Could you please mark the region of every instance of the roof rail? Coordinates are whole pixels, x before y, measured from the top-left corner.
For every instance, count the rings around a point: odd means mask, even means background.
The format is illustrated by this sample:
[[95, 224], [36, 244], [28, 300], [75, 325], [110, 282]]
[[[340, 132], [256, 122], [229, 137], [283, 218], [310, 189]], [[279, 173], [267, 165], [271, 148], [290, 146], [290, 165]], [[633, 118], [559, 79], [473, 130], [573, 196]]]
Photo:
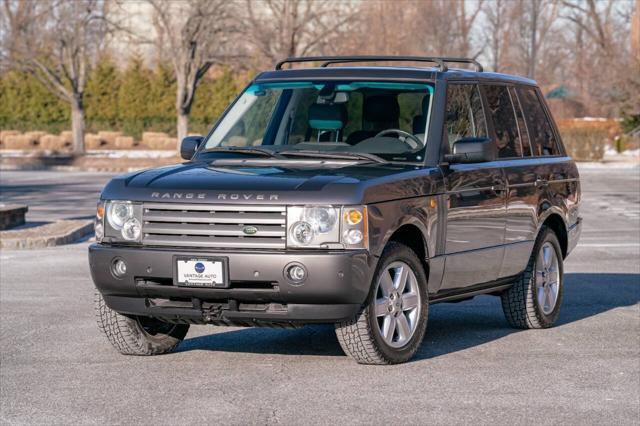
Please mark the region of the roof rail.
[[374, 55], [370, 56], [328, 56], [290, 57], [278, 62], [275, 67], [276, 70], [281, 70], [283, 65], [287, 63], [322, 62], [321, 67], [326, 67], [332, 64], [342, 63], [361, 62], [401, 61], [406, 62], [428, 62], [437, 64], [440, 71], [444, 72], [448, 70], [447, 63], [463, 63], [474, 64], [476, 72], [483, 72], [483, 67], [479, 62], [474, 59], [468, 58], [442, 57], [403, 56], [381, 56]]

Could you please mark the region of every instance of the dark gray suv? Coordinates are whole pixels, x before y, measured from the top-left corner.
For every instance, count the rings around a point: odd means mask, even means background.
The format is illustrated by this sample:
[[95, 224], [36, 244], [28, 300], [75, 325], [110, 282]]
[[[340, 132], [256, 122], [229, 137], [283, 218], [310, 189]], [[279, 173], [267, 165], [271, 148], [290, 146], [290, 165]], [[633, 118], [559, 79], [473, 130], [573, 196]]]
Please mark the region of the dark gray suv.
[[[429, 304], [464, 300], [480, 294], [499, 295], [508, 323], [517, 328], [549, 328], [558, 318], [563, 295], [563, 261], [578, 242], [581, 227], [579, 175], [575, 164], [566, 154], [553, 119], [535, 82], [523, 78], [486, 72], [473, 60], [458, 58], [395, 57], [316, 57], [286, 59], [272, 71], [260, 73], [231, 105], [206, 137], [187, 137], [182, 143], [183, 164], [136, 172], [113, 179], [103, 190], [97, 211], [96, 240], [89, 250], [99, 327], [122, 354], [149, 355], [172, 351], [186, 335], [190, 324], [293, 327], [311, 323], [333, 323], [342, 349], [359, 363], [385, 364], [405, 362], [415, 354], [425, 334]], [[378, 61], [431, 62], [435, 67], [331, 66], [337, 63]], [[285, 63], [320, 62], [317, 68], [282, 69]], [[448, 69], [449, 63], [468, 63], [476, 70]]]

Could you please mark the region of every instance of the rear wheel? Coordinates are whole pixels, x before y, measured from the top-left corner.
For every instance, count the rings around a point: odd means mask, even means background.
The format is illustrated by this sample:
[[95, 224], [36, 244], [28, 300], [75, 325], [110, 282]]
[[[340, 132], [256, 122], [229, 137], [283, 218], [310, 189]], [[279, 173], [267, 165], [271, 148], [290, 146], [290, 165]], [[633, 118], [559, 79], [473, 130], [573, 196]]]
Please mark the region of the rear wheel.
[[417, 352], [425, 333], [428, 313], [428, 304], [425, 272], [420, 261], [412, 250], [400, 243], [390, 243], [381, 257], [372, 285], [372, 290], [367, 303], [354, 319], [336, 324], [336, 334], [345, 353], [361, 364], [390, 364], [406, 362]]
[[189, 328], [189, 324], [171, 324], [150, 317], [138, 316], [128, 316], [118, 313], [107, 306], [101, 294], [96, 291], [95, 302], [96, 317], [99, 328], [115, 348], [121, 353], [127, 355], [157, 355], [173, 351], [186, 335]]
[[556, 321], [559, 315], [563, 294], [563, 269], [562, 252], [557, 237], [551, 229], [543, 227], [536, 242], [526, 270], [516, 281], [512, 287], [501, 295], [503, 310], [508, 321], [513, 327], [527, 329], [551, 327]]

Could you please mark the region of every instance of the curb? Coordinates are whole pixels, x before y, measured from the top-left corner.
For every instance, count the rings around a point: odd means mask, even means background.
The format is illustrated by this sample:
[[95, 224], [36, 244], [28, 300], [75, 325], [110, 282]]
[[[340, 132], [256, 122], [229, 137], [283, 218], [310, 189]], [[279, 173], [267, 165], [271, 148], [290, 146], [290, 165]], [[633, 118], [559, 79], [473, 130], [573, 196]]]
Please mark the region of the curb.
[[[94, 227], [93, 220], [69, 221], [62, 220], [49, 225], [57, 225], [67, 222], [78, 222], [77, 225], [63, 233], [47, 235], [46, 234], [35, 237], [15, 238], [6, 238], [1, 234], [19, 233], [21, 230], [13, 231], [6, 231], [0, 234], [0, 248], [13, 250], [30, 249], [36, 249], [56, 246], [68, 244], [76, 241], [88, 235], [94, 231]], [[47, 225], [43, 225], [42, 228], [46, 227]]]
[[73, 172], [91, 172], [100, 173], [104, 172], [113, 173], [127, 173], [141, 170], [141, 167], [130, 167], [126, 168], [120, 167], [92, 167], [70, 166], [57, 166], [35, 165], [21, 165], [10, 164], [6, 165], [0, 165], [0, 171], [50, 171]]

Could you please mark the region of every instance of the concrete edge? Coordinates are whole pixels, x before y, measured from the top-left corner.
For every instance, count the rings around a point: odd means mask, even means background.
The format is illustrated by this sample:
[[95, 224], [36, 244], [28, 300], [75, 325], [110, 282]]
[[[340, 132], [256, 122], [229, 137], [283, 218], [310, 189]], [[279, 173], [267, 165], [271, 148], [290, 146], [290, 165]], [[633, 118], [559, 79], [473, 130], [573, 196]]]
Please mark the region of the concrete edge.
[[29, 238], [4, 238], [0, 239], [0, 248], [6, 250], [36, 249], [63, 245], [72, 243], [88, 235], [94, 231], [94, 224], [92, 220], [87, 220], [73, 229], [63, 234], [55, 235], [47, 235]]

